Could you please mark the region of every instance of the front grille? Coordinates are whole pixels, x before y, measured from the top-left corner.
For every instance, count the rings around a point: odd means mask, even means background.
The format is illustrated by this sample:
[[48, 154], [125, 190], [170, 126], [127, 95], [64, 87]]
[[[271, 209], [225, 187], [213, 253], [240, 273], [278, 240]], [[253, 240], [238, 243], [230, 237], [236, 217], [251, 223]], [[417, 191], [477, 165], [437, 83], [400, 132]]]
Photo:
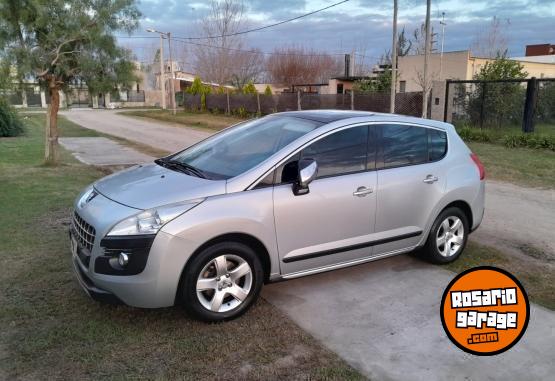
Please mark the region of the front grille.
[[93, 247], [96, 232], [94, 227], [89, 224], [74, 211], [72, 223], [75, 234], [79, 245], [91, 252]]

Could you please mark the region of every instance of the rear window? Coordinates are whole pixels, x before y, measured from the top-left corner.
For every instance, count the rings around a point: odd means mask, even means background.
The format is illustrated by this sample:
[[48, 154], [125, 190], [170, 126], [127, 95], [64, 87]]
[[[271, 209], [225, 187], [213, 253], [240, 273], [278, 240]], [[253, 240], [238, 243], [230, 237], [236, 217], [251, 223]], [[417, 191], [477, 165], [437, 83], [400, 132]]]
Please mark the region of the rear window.
[[445, 132], [437, 130], [432, 129], [428, 129], [429, 158], [429, 161], [437, 161], [441, 159], [446, 155], [447, 151], [447, 137]]

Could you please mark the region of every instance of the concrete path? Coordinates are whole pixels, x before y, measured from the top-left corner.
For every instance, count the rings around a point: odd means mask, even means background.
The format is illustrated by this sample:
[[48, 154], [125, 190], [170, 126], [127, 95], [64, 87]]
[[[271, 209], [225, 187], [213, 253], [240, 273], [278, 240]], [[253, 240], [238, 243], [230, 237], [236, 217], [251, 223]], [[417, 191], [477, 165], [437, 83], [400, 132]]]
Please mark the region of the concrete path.
[[60, 144], [69, 151], [80, 161], [86, 164], [91, 165], [103, 166], [108, 165], [130, 165], [154, 161], [154, 158], [130, 148], [122, 145], [110, 139], [103, 137], [74, 137], [72, 138], [59, 138]]
[[59, 113], [72, 121], [86, 128], [145, 144], [161, 150], [172, 152], [181, 150], [211, 135], [211, 133], [200, 129], [188, 128], [184, 128], [180, 125], [173, 125], [169, 123], [158, 122], [125, 116], [118, 114], [122, 110], [109, 110], [74, 109]]
[[510, 246], [517, 248], [527, 245], [539, 249], [549, 261], [555, 261], [555, 190], [546, 190], [527, 188], [511, 184], [487, 180], [486, 189], [486, 209], [483, 222], [479, 229], [472, 236], [474, 240], [485, 243], [489, 242], [493, 245]]
[[555, 372], [553, 354], [555, 350], [555, 313], [532, 304], [530, 321], [526, 333], [516, 346], [504, 353], [496, 356], [481, 357], [468, 354], [456, 347], [447, 337], [442, 327], [439, 312], [442, 293], [455, 274], [406, 255], [387, 259], [349, 268], [264, 286], [263, 297], [283, 311], [301, 327], [373, 380], [551, 380]]

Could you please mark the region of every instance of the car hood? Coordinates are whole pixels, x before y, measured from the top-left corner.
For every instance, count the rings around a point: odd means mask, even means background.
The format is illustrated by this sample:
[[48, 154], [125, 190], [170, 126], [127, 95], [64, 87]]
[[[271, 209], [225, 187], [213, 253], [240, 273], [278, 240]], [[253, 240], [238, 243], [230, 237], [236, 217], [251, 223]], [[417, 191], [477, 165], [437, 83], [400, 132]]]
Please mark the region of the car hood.
[[154, 164], [146, 164], [132, 167], [101, 179], [94, 184], [94, 188], [104, 196], [124, 205], [139, 209], [147, 209], [163, 205], [194, 199], [207, 197], [225, 193], [226, 185], [225, 180], [209, 180], [174, 171]]

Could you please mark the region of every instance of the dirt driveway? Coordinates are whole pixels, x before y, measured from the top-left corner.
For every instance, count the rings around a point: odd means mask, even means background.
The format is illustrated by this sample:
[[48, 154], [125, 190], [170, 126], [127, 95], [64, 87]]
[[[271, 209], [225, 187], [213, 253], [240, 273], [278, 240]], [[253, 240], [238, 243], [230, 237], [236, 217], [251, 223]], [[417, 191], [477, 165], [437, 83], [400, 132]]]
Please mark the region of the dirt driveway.
[[147, 120], [120, 115], [118, 110], [72, 109], [68, 111], [62, 111], [60, 114], [72, 121], [86, 128], [91, 129], [107, 134], [148, 145], [161, 150], [172, 152], [178, 151], [210, 136], [213, 132], [193, 128], [187, 129], [169, 123], [155, 122], [151, 122]]

